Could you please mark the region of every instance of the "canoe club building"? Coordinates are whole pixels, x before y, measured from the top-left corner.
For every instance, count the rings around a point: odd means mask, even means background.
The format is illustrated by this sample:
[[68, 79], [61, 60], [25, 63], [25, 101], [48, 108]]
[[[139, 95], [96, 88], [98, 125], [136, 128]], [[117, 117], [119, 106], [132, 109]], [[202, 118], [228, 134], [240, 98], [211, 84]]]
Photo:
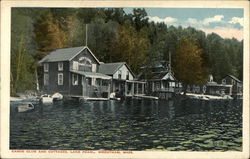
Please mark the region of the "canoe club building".
[[47, 93], [50, 94], [58, 92], [65, 96], [73, 97], [86, 98], [100, 98], [109, 99], [110, 93], [114, 92], [117, 94], [124, 96], [130, 96], [138, 94], [144, 94], [145, 82], [135, 80], [135, 75], [125, 62], [113, 63], [104, 63], [99, 61], [87, 46], [80, 46], [82, 47], [63, 48], [55, 50], [51, 52], [41, 60], [40, 59], [39, 64], [43, 66], [43, 72], [42, 89], [43, 93]]

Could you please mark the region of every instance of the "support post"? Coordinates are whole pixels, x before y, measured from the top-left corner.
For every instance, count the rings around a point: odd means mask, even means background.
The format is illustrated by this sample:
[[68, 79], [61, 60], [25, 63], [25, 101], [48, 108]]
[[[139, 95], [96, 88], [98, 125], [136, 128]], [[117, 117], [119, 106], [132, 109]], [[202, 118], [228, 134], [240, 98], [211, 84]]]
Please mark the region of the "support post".
[[146, 84], [142, 83], [142, 94], [146, 94], [144, 92], [144, 85]]
[[137, 82], [137, 87], [136, 94], [138, 94], [138, 87], [139, 89], [138, 84]]
[[134, 91], [134, 82], [132, 82], [131, 90], [132, 94], [130, 95], [134, 95], [135, 94]]

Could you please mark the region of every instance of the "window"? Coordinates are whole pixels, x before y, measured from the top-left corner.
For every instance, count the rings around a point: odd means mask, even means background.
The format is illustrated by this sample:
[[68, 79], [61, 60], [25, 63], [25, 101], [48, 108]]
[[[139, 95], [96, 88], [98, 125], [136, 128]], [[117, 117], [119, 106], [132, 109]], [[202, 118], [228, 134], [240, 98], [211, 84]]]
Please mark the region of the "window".
[[49, 64], [48, 63], [44, 63], [44, 72], [48, 72], [49, 68]]
[[122, 75], [122, 71], [120, 69], [118, 72], [118, 79], [121, 79]]
[[82, 77], [82, 85], [84, 85], [85, 81], [85, 77], [83, 75]]
[[73, 65], [72, 69], [74, 70], [78, 70], [78, 62], [77, 61], [73, 61]]
[[96, 87], [97, 86], [100, 86], [101, 84], [101, 79], [99, 78], [97, 78], [95, 82]]
[[156, 90], [160, 90], [160, 82], [155, 82], [155, 88]]
[[58, 76], [58, 85], [63, 85], [63, 73], [59, 73]]
[[236, 84], [235, 80], [232, 79], [232, 85], [235, 85]]
[[96, 72], [96, 64], [92, 64], [92, 72]]
[[58, 65], [58, 69], [59, 71], [63, 71], [63, 62], [59, 62]]
[[[108, 86], [110, 82], [109, 80], [102, 80], [102, 86]], [[118, 86], [119, 85], [115, 86], [118, 87]], [[117, 83], [116, 82], [116, 84], [117, 84]]]
[[92, 79], [90, 78], [86, 78], [86, 82], [88, 85], [92, 85]]
[[126, 78], [128, 81], [129, 79], [129, 71], [127, 71]]
[[44, 75], [44, 85], [49, 85], [49, 76], [46, 72]]
[[78, 75], [76, 74], [72, 74], [72, 84], [74, 85], [78, 85]]
[[222, 84], [226, 84], [226, 80], [224, 78], [222, 81]]

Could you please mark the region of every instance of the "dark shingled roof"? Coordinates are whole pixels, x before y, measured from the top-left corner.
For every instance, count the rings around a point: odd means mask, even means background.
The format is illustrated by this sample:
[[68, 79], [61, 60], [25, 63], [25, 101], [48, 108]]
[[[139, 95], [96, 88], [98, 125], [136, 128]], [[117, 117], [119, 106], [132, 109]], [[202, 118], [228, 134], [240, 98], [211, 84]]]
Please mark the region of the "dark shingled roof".
[[75, 47], [67, 48], [63, 48], [57, 49], [51, 52], [41, 60], [40, 59], [39, 63], [47, 62], [51, 62], [66, 61], [68, 61], [69, 60], [76, 55], [81, 51], [87, 47], [83, 46], [80, 46], [82, 47]]
[[99, 72], [105, 74], [109, 75], [113, 75], [121, 66], [125, 64], [125, 62], [119, 62], [115, 63], [103, 63], [103, 64], [101, 63], [99, 67]]
[[[232, 75], [227, 75], [226, 78], [228, 76], [240, 83], [242, 82], [239, 80], [239, 79]], [[225, 78], [224, 76], [223, 80]]]
[[126, 65], [128, 69], [128, 71], [129, 69], [131, 73], [135, 78], [135, 76], [131, 69], [127, 66], [126, 62], [118, 62], [114, 63], [101, 63], [99, 67], [99, 72], [107, 75], [113, 75], [118, 69], [124, 65]]
[[39, 63], [48, 62], [53, 62], [64, 61], [68, 61], [70, 60], [78, 54], [83, 50], [87, 48], [90, 53], [99, 64], [99, 61], [91, 51], [88, 47], [84, 46], [81, 46], [79, 47], [63, 48], [57, 49], [51, 52], [41, 60], [40, 59]]
[[[164, 72], [151, 72], [147, 74], [145, 71], [143, 74], [143, 72], [139, 75], [139, 79], [140, 79], [143, 80], [141, 79], [156, 80], [161, 80], [168, 74], [170, 73], [166, 71], [162, 71]], [[175, 81], [176, 79], [175, 78], [171, 73], [171, 77], [172, 75]]]

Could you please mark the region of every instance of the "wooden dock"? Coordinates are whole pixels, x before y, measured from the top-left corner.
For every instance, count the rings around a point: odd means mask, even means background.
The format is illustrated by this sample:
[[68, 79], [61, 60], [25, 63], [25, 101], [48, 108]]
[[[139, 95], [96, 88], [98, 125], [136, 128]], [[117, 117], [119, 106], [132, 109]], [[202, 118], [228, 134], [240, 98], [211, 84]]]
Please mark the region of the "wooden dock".
[[107, 101], [111, 99], [107, 98], [101, 98], [91, 97], [81, 96], [73, 95], [69, 95], [68, 97], [67, 95], [65, 99], [67, 100], [71, 100], [71, 99], [79, 101], [83, 100], [86, 101]]
[[83, 100], [90, 101], [107, 101], [111, 99], [107, 98], [97, 98], [85, 97], [87, 98], [83, 98]]
[[135, 95], [132, 97], [140, 98], [151, 99], [158, 100], [159, 98], [154, 96], [150, 96], [142, 95]]

